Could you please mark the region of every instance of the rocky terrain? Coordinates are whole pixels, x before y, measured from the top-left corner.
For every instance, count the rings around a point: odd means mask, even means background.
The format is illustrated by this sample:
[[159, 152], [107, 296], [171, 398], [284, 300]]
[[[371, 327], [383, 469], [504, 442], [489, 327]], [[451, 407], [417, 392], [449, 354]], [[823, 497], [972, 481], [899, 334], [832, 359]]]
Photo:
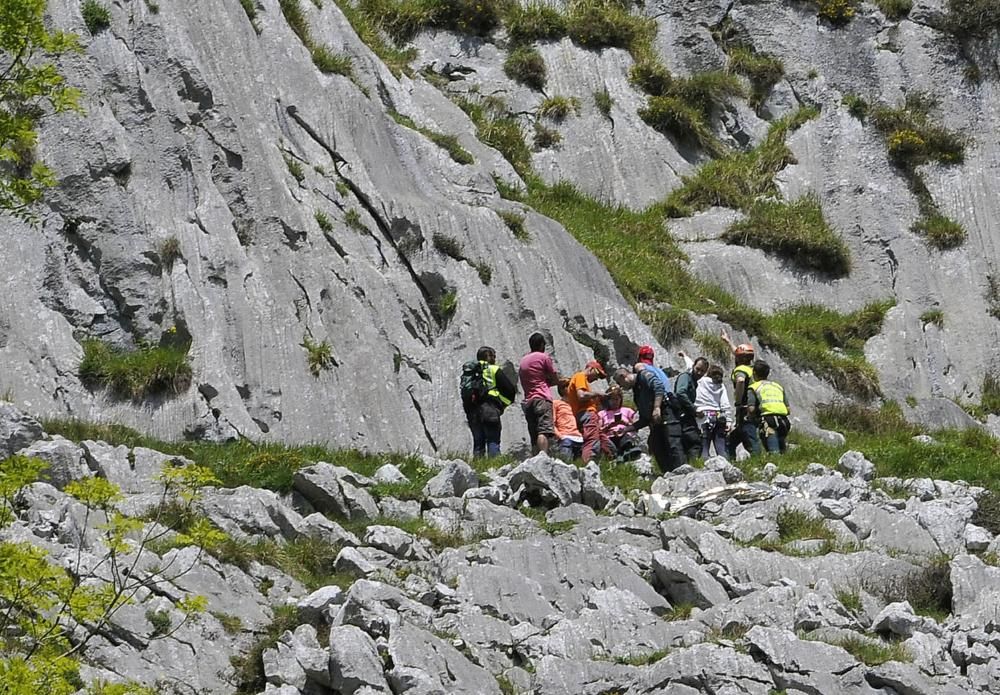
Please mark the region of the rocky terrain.
[[[648, 97], [628, 78], [635, 58], [625, 48], [590, 49], [566, 37], [533, 42], [548, 70], [543, 91], [512, 80], [501, 67], [513, 49], [503, 25], [483, 36], [432, 28], [411, 36], [408, 70], [383, 62], [355, 29], [356, 15], [332, 0], [296, 3], [311, 41], [351, 65], [340, 73], [321, 71], [278, 0], [205, 0], [195, 3], [107, 1], [108, 27], [90, 31], [77, 0], [49, 0], [49, 22], [80, 34], [83, 51], [60, 59], [59, 68], [82, 93], [82, 111], [44, 119], [37, 151], [58, 179], [38, 211], [37, 228], [9, 218], [0, 227], [0, 354], [8, 367], [0, 377], [0, 391], [35, 414], [125, 423], [162, 437], [250, 438], [289, 442], [323, 442], [372, 450], [451, 451], [465, 444], [455, 392], [458, 366], [482, 343], [495, 346], [502, 362], [517, 362], [534, 330], [548, 333], [556, 361], [568, 373], [599, 352], [612, 364], [630, 361], [638, 344], [653, 343], [661, 355], [702, 349], [690, 336], [659, 342], [603, 266], [557, 222], [499, 194], [496, 182], [518, 188], [525, 180], [500, 153], [477, 138], [477, 126], [454, 100], [501, 97], [526, 138], [542, 123], [558, 145], [527, 151], [525, 166], [549, 185], [565, 179], [604, 202], [638, 209], [663, 199], [710, 160], [709, 154], [654, 129], [638, 116]], [[908, 417], [934, 425], [967, 426], [974, 424], [952, 400], [978, 404], [995, 359], [997, 203], [993, 184], [1000, 161], [997, 32], [949, 34], [947, 0], [914, 0], [908, 14], [890, 16], [870, 2], [853, 3], [850, 21], [833, 24], [805, 0], [645, 2], [631, 11], [656, 23], [652, 51], [676, 78], [727, 68], [728, 35], [783, 63], [781, 74], [757, 105], [745, 93], [719, 102], [707, 126], [722, 148], [745, 151], [761, 143], [772, 122], [806, 105], [820, 113], [786, 138], [794, 160], [775, 175], [776, 196], [789, 201], [811, 192], [852, 257], [850, 275], [838, 279], [802, 270], [762, 250], [723, 243], [719, 235], [746, 211], [713, 208], [665, 222], [664, 232], [681, 244], [690, 272], [766, 312], [808, 301], [846, 312], [878, 299], [895, 303], [864, 349], [886, 396], [904, 404]], [[931, 118], [966, 142], [961, 162], [920, 164], [917, 170], [936, 209], [966, 229], [967, 240], [952, 250], [931, 249], [911, 228], [921, 211], [906, 175], [889, 159], [883, 135], [843, 102], [850, 95], [895, 108], [917, 92], [937, 100]], [[191, 384], [145, 398], [126, 399], [81, 380], [82, 341], [91, 337], [128, 350], [176, 338], [190, 343]], [[794, 374], [780, 353], [762, 350], [795, 397], [800, 428], [813, 426], [812, 405], [842, 395], [799, 362]], [[713, 335], [727, 326], [741, 340], [758, 338], [720, 322], [707, 302], [690, 316], [696, 329]], [[557, 96], [577, 101], [560, 123], [540, 116], [542, 100]], [[457, 161], [425, 134], [451, 135], [468, 156]], [[524, 446], [524, 429], [508, 427], [505, 447]], [[308, 345], [327, 350], [317, 363]]]
[[[435, 472], [416, 500], [372, 495], [377, 483], [401, 483], [401, 471], [387, 464], [371, 478], [320, 461], [298, 470], [290, 495], [246, 487], [201, 489], [193, 509], [234, 540], [273, 543], [263, 557], [235, 564], [202, 551], [153, 523], [132, 534], [130, 576], [142, 589], [81, 650], [84, 682], [138, 681], [160, 693], [405, 694], [684, 694], [863, 693], [893, 695], [996, 692], [1000, 685], [1000, 638], [996, 613], [1000, 538], [973, 521], [998, 528], [976, 505], [984, 490], [959, 482], [876, 478], [874, 466], [859, 452], [846, 451], [835, 470], [816, 464], [794, 477], [776, 473], [774, 464], [739, 468], [719, 458], [654, 479], [643, 457], [649, 490], [608, 488], [596, 464], [581, 468], [542, 456], [479, 473], [462, 460], [423, 459]], [[103, 519], [61, 490], [71, 481], [100, 475], [122, 488], [118, 509], [131, 516], [147, 515], [168, 500], [156, 492], [161, 469], [188, 465], [186, 461], [145, 449], [48, 437], [34, 420], [5, 405], [0, 420], [4, 450], [39, 457], [49, 464], [48, 481], [31, 484], [19, 495], [15, 520], [2, 536], [39, 546], [85, 581], [109, 581]], [[331, 549], [326, 583], [311, 590], [274, 566], [281, 551], [305, 540]], [[206, 596], [206, 612], [185, 618], [183, 598]], [[173, 543], [138, 545], [152, 533]]]

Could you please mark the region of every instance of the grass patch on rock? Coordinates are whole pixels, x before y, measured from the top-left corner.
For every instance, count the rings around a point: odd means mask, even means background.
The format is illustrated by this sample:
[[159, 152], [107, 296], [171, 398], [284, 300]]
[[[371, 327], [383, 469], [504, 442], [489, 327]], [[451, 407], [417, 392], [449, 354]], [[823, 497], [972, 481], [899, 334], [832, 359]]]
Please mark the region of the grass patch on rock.
[[154, 395], [179, 394], [190, 386], [192, 372], [188, 359], [189, 345], [149, 346], [130, 351], [117, 348], [97, 339], [83, 340], [83, 355], [78, 372], [81, 380], [90, 387], [105, 388], [117, 398], [139, 401]]
[[757, 52], [753, 47], [747, 44], [738, 44], [727, 48], [729, 59], [729, 69], [748, 78], [752, 86], [752, 93], [749, 101], [754, 108], [758, 108], [765, 100], [773, 87], [784, 75], [784, 65], [780, 59], [771, 55]]
[[837, 277], [847, 276], [851, 263], [849, 250], [842, 240], [826, 222], [818, 198], [814, 195], [807, 195], [793, 202], [766, 200], [758, 201], [751, 205], [746, 219], [733, 223], [721, 237], [728, 243], [753, 247], [776, 255], [787, 260], [801, 269]]
[[809, 633], [804, 633], [801, 637], [806, 640], [820, 641], [843, 648], [858, 660], [869, 666], [877, 666], [891, 661], [902, 662], [912, 662], [912, 656], [900, 641], [885, 641], [878, 638], [868, 638], [862, 635], [831, 638], [812, 637]]

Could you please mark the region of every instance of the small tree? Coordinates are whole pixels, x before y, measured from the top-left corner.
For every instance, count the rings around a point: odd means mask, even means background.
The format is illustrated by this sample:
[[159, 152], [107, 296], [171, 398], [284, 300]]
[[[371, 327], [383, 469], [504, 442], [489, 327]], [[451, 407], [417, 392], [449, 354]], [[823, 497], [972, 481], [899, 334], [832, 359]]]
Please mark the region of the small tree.
[[[78, 690], [79, 680], [75, 655], [82, 650], [93, 635], [104, 629], [117, 611], [157, 584], [172, 581], [192, 569], [200, 554], [189, 567], [171, 567], [172, 562], [152, 572], [140, 568], [148, 544], [169, 533], [169, 518], [190, 512], [200, 487], [217, 481], [208, 469], [191, 466], [183, 468], [171, 468], [163, 472], [160, 502], [147, 525], [116, 510], [116, 503], [122, 498], [118, 487], [103, 478], [90, 478], [68, 484], [65, 491], [85, 506], [86, 514], [81, 528], [86, 529], [92, 515], [105, 520], [99, 527], [101, 551], [95, 556], [96, 562], [85, 560], [81, 542], [75, 556], [61, 566], [49, 561], [46, 552], [27, 542], [0, 541], [0, 693], [7, 695], [70, 695]], [[47, 464], [37, 459], [16, 455], [0, 462], [0, 527], [13, 523], [16, 500], [23, 488], [36, 480]], [[220, 543], [225, 536], [202, 519], [188, 527], [180, 539], [203, 548]], [[149, 635], [149, 640], [169, 636], [207, 606], [204, 597], [188, 596], [176, 603], [186, 619], [165, 631]], [[141, 693], [146, 689], [131, 686], [114, 692]]]
[[76, 36], [64, 32], [47, 30], [43, 22], [46, 0], [0, 0], [0, 210], [5, 210], [26, 221], [33, 221], [30, 207], [41, 198], [46, 188], [54, 183], [52, 172], [45, 164], [34, 159], [38, 124], [46, 113], [78, 109], [79, 91], [66, 85], [51, 59], [79, 48]]

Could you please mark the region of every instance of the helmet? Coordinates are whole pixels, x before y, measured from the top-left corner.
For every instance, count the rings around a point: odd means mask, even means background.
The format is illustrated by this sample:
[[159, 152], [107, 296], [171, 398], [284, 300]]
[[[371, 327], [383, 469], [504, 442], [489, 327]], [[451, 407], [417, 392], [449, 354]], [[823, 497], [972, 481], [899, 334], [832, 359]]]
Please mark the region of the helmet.
[[738, 345], [735, 349], [734, 354], [738, 356], [745, 355], [750, 355], [754, 354], [754, 350], [753, 346], [749, 344], [744, 343]]

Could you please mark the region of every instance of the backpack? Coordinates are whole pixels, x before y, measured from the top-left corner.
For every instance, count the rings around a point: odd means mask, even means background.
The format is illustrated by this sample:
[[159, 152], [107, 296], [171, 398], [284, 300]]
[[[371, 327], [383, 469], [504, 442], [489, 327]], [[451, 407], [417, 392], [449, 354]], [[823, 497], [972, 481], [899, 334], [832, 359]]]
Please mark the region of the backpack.
[[487, 399], [488, 390], [483, 373], [483, 364], [478, 361], [469, 361], [463, 364], [460, 382], [460, 391], [464, 409], [469, 410], [483, 403]]

